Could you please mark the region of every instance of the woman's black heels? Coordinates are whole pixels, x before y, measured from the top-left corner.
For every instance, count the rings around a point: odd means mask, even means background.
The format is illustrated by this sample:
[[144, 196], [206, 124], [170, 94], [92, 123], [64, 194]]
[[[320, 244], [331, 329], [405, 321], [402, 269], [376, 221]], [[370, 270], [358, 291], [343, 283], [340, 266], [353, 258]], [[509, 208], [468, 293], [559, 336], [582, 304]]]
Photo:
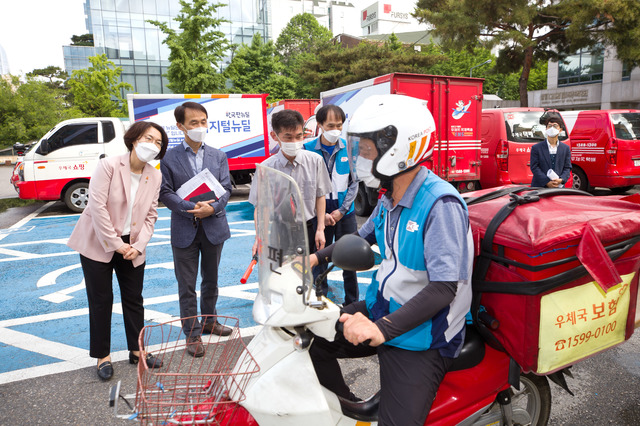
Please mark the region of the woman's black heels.
[[[162, 367], [163, 364], [161, 360], [151, 354], [147, 354], [146, 357], [146, 364], [148, 368], [158, 368]], [[129, 355], [129, 360], [130, 364], [138, 364], [139, 360], [139, 357], [135, 355], [130, 350]]]

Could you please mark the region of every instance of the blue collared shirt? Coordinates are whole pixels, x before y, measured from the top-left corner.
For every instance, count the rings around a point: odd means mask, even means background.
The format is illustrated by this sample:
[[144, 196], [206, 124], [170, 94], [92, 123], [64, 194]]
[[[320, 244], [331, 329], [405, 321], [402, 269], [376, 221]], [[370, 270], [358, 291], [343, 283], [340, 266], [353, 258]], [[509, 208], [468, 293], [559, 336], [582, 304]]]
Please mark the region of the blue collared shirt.
[[194, 175], [199, 173], [202, 169], [203, 165], [204, 153], [205, 144], [203, 142], [197, 152], [198, 153], [194, 152], [192, 148], [188, 144], [185, 139], [183, 142], [183, 146], [188, 154], [189, 162], [194, 173]]

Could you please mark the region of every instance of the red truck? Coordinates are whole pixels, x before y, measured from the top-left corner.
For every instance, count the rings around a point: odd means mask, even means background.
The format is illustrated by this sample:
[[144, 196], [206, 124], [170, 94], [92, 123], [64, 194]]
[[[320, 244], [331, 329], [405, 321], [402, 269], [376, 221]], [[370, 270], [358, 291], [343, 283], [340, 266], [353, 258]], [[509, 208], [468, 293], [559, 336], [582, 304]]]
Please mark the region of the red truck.
[[[287, 109], [292, 109], [300, 112], [306, 122], [310, 118], [308, 117], [314, 116], [316, 108], [321, 101], [318, 99], [286, 99], [268, 104], [267, 113], [267, 122], [269, 134], [270, 136], [271, 126], [271, 114]], [[269, 135], [269, 148], [271, 153], [277, 152], [276, 148], [278, 145], [276, 141], [271, 139]], [[309, 136], [314, 131], [305, 127], [305, 137]]]
[[[478, 189], [480, 177], [480, 116], [482, 108], [482, 79], [405, 73], [392, 73], [320, 93], [321, 105], [335, 104], [343, 109], [347, 117], [347, 122], [357, 107], [363, 103], [370, 95], [385, 94], [402, 94], [425, 100], [435, 120], [437, 138], [433, 158], [424, 165], [444, 179], [450, 182], [461, 192]], [[377, 200], [377, 192], [368, 190], [362, 183], [354, 204], [357, 215], [366, 215], [371, 211]], [[343, 126], [343, 137], [345, 137], [349, 126]]]
[[[533, 177], [530, 167], [530, 157], [531, 147], [535, 144], [545, 140], [546, 121], [550, 115], [560, 116], [557, 111], [533, 107], [515, 107], [511, 108], [494, 108], [482, 110], [481, 129], [481, 175], [480, 184], [482, 188], [488, 188], [511, 184], [530, 185]], [[558, 140], [569, 145], [568, 134], [564, 125]]]
[[597, 187], [609, 188], [615, 193], [624, 193], [636, 185], [640, 184], [640, 110], [591, 110], [587, 111], [565, 111], [561, 112], [571, 138], [571, 157], [573, 177], [573, 187], [579, 189], [587, 191]]

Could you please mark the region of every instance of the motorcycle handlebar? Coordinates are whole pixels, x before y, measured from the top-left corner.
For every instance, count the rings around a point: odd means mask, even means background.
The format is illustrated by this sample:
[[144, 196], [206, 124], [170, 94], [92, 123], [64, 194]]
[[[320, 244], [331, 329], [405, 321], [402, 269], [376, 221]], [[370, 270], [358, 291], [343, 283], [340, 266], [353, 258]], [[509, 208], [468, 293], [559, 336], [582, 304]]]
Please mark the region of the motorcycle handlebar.
[[[338, 320], [336, 323], [335, 328], [336, 332], [341, 335], [344, 336], [344, 323]], [[369, 346], [372, 340], [368, 339], [358, 345], [365, 346]]]

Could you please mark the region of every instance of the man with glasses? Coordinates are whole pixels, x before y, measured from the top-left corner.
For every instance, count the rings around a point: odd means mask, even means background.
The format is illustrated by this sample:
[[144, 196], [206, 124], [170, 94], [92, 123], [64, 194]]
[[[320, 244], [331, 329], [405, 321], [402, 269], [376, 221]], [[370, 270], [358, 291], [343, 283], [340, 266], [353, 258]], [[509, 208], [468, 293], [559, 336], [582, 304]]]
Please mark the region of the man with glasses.
[[[278, 152], [265, 160], [261, 164], [282, 172], [292, 177], [298, 184], [303, 198], [310, 253], [325, 247], [325, 220], [326, 206], [325, 195], [331, 192], [331, 182], [324, 161], [320, 155], [303, 149], [304, 132], [303, 131], [304, 119], [298, 111], [286, 109], [272, 115], [271, 137], [278, 142], [280, 148]], [[255, 206], [257, 202], [257, 186], [252, 184], [249, 196], [249, 202]], [[257, 239], [253, 247], [253, 255], [257, 253], [258, 244]]]
[[558, 136], [562, 130], [563, 122], [558, 116], [552, 116], [547, 120], [545, 132], [546, 140], [538, 143], [532, 146], [530, 156], [530, 168], [533, 175], [531, 187], [540, 187], [557, 188], [562, 187], [569, 181], [571, 170], [571, 159], [570, 148], [566, 145], [558, 140]]

